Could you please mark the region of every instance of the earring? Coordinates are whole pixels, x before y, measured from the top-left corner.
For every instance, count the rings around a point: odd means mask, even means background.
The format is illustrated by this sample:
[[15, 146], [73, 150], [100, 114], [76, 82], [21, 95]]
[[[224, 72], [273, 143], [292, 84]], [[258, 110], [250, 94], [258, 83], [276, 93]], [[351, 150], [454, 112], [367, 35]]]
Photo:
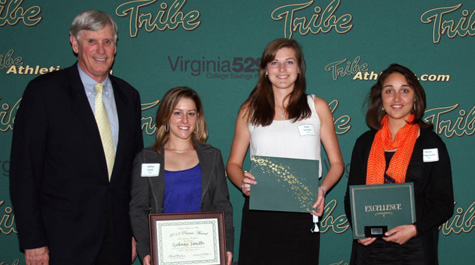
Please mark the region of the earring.
[[194, 133], [197, 134], [199, 130], [199, 126], [197, 122], [196, 127]]
[[169, 125], [167, 124], [165, 124], [164, 127], [165, 132], [169, 132]]
[[416, 105], [414, 101], [413, 108], [414, 113], [416, 110]]
[[385, 111], [383, 106], [381, 109], [383, 111]]

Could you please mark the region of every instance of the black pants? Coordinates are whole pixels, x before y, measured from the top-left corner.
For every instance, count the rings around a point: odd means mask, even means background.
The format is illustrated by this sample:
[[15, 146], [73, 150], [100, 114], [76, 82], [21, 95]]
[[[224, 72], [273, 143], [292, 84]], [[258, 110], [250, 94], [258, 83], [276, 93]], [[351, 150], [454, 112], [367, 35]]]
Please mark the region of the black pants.
[[110, 217], [106, 217], [107, 219], [106, 225], [106, 229], [103, 241], [102, 246], [95, 261], [92, 265], [130, 265], [131, 263], [130, 261], [126, 263], [123, 262], [121, 263], [119, 256], [115, 247], [111, 224], [110, 223]]

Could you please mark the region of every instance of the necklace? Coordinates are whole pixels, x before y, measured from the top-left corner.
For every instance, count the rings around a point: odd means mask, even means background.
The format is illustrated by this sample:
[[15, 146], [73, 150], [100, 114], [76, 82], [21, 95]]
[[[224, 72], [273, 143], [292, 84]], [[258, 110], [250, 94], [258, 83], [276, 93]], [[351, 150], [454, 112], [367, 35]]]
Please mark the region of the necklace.
[[165, 150], [180, 154], [182, 154], [193, 150], [195, 149], [191, 148], [184, 150], [177, 150], [166, 148], [165, 149]]
[[286, 110], [284, 107], [278, 107], [276, 106], [275, 112], [279, 112], [282, 111], [280, 115], [281, 118], [285, 118]]

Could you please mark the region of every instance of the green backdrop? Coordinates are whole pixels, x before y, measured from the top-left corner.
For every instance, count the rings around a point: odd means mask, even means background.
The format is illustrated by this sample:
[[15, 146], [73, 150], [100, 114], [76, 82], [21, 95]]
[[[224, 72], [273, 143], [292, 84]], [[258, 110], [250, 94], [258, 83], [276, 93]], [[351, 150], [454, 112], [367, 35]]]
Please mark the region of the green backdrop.
[[[118, 50], [112, 73], [126, 80], [139, 90], [143, 106], [143, 130], [146, 146], [153, 142], [153, 124], [158, 102], [164, 93], [172, 87], [185, 85], [194, 88], [201, 95], [210, 131], [209, 143], [221, 149], [225, 162], [230, 151], [237, 111], [256, 83], [259, 58], [264, 48], [271, 40], [282, 37], [293, 38], [302, 45], [307, 64], [308, 91], [327, 100], [334, 114], [336, 129], [346, 167], [342, 179], [328, 195], [321, 230], [320, 264], [348, 264], [351, 245], [351, 234], [343, 209], [343, 199], [350, 163], [351, 152], [356, 138], [366, 130], [364, 100], [379, 73], [391, 63], [395, 62], [411, 68], [419, 77], [426, 91], [428, 104], [426, 118], [434, 123], [436, 131], [446, 143], [451, 157], [455, 194], [455, 211], [453, 217], [440, 228], [440, 264], [469, 264], [475, 262], [475, 234], [471, 231], [475, 226], [474, 174], [472, 168], [475, 155], [475, 86], [472, 81], [475, 67], [475, 1], [452, 1], [316, 0], [261, 0], [257, 1], [205, 0], [138, 0], [68, 1], [0, 0], [0, 265], [24, 264], [23, 255], [19, 250], [8, 188], [11, 138], [15, 115], [24, 89], [29, 81], [38, 75], [70, 66], [76, 61], [69, 43], [68, 33], [71, 22], [75, 15], [86, 9], [101, 9], [112, 15], [119, 26]], [[237, 257], [243, 199], [240, 191], [228, 183], [235, 212], [236, 242], [235, 255]], [[323, 163], [323, 174], [327, 171], [328, 163], [325, 156]], [[251, 166], [247, 158], [244, 167]]]

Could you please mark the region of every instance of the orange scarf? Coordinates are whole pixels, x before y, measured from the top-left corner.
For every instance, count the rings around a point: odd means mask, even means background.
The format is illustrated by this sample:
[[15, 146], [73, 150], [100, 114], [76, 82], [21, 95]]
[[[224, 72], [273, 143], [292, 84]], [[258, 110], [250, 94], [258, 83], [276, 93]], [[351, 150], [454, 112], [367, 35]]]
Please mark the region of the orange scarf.
[[410, 124], [414, 119], [414, 115], [410, 115], [410, 116], [404, 127], [400, 128], [392, 142], [392, 135], [389, 129], [388, 118], [386, 114], [381, 121], [382, 128], [376, 134], [371, 148], [368, 160], [366, 183], [368, 185], [383, 184], [386, 165], [385, 154], [385, 150], [390, 150], [397, 149], [391, 160], [386, 174], [390, 177], [394, 179], [396, 183], [405, 183], [406, 173], [419, 131], [419, 124]]

